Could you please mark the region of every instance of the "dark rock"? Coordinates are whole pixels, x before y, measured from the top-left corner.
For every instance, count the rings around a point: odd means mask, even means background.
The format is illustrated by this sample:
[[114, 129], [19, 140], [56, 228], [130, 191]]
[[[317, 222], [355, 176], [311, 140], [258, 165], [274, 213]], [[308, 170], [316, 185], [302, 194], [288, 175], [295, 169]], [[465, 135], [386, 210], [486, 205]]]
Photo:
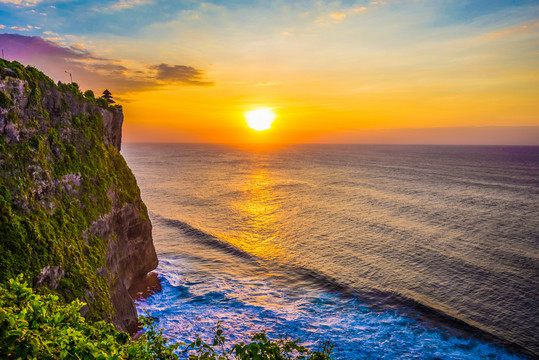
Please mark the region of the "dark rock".
[[134, 283], [129, 290], [131, 297], [136, 300], [140, 300], [145, 299], [156, 293], [160, 292], [162, 290], [162, 286], [159, 278], [157, 273], [153, 272], [149, 272], [142, 281]]
[[42, 269], [40, 274], [37, 277], [36, 282], [36, 286], [39, 287], [46, 286], [54, 290], [58, 287], [59, 282], [65, 273], [60, 266], [53, 266], [49, 265]]
[[109, 283], [111, 287], [111, 298], [115, 311], [112, 322], [121, 330], [130, 331], [137, 330], [137, 314], [132, 297], [130, 295], [129, 290], [138, 283], [144, 281], [146, 274], [157, 267], [158, 261], [151, 235], [152, 227], [149, 217], [141, 217], [141, 211], [146, 212], [141, 200], [134, 203], [129, 203], [120, 208], [114, 208], [112, 212], [101, 218], [91, 226], [90, 231], [92, 235], [109, 240], [106, 252], [106, 266], [109, 276]]

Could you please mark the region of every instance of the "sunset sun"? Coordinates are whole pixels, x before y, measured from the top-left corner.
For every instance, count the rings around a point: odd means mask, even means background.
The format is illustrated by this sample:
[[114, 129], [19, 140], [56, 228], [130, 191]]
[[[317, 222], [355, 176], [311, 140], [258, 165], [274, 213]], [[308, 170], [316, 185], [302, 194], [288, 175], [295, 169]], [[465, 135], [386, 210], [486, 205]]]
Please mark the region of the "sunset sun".
[[273, 122], [276, 116], [271, 108], [258, 108], [260, 109], [253, 110], [248, 112], [244, 115], [246, 119], [247, 125], [251, 128], [257, 131], [261, 131], [265, 130], [270, 129]]

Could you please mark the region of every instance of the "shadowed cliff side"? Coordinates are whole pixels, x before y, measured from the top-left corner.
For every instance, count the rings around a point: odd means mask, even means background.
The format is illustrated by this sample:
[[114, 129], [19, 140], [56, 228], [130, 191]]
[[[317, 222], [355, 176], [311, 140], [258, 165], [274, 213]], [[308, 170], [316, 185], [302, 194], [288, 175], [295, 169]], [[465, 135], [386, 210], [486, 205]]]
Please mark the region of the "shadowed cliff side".
[[31, 67], [25, 67], [18, 63], [0, 59], [0, 283], [21, 273], [43, 293], [54, 292], [67, 301], [77, 298], [89, 304], [82, 311], [88, 319], [104, 319], [112, 321], [119, 330], [135, 330], [137, 323], [137, 312], [128, 291], [158, 265], [151, 235], [151, 224], [134, 177], [120, 153], [123, 116], [121, 106], [112, 106], [88, 93], [83, 95], [76, 84], [55, 85], [47, 76]]

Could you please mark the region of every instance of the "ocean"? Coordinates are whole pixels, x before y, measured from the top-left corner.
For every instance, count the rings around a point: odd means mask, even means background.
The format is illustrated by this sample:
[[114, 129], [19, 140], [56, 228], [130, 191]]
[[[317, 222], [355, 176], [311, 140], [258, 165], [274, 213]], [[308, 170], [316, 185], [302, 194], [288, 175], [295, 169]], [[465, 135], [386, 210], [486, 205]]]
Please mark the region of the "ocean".
[[139, 311], [157, 317], [167, 336], [176, 341], [190, 342], [198, 334], [209, 341], [216, 325], [221, 321], [227, 341], [246, 341], [252, 332], [265, 330], [271, 338], [285, 336], [315, 348], [326, 340], [334, 344], [334, 359], [530, 359], [539, 357], [539, 147], [332, 145], [295, 145], [272, 149], [243, 148], [208, 144], [124, 144], [122, 152], [135, 175], [152, 221], [154, 240], [160, 263], [156, 271], [163, 290], [137, 302]]

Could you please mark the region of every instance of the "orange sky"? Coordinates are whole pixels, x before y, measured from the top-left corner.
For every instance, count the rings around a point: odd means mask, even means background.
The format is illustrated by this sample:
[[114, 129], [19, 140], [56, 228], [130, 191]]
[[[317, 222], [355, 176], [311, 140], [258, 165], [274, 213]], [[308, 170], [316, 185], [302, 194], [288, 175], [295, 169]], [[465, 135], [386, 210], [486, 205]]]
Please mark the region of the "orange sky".
[[[129, 20], [152, 10], [152, 2], [123, 0], [117, 7], [111, 6], [107, 15], [97, 14], [103, 32], [79, 31], [64, 18], [64, 30], [51, 22], [28, 26], [25, 35], [36, 32], [52, 46], [68, 50], [61, 59], [25, 53], [21, 62], [30, 63], [65, 82], [64, 68], [68, 66], [83, 89], [91, 88], [98, 92], [107, 87], [125, 108], [124, 142], [180, 142], [277, 143], [320, 142], [461, 143], [463, 138], [472, 143], [539, 143], [530, 137], [539, 125], [539, 6], [531, 2], [476, 2], [468, 7], [441, 1], [404, 1], [279, 2], [232, 2], [182, 3], [177, 12], [138, 22], [139, 26], [128, 32]], [[270, 107], [278, 115], [271, 130], [257, 132], [247, 127], [243, 113], [261, 107]], [[124, 24], [121, 32], [108, 23], [114, 21]], [[445, 128], [469, 128], [470, 132], [450, 131]], [[423, 129], [439, 128], [437, 137]], [[60, 17], [60, 4], [53, 10]], [[39, 0], [27, 6], [39, 6]]]

